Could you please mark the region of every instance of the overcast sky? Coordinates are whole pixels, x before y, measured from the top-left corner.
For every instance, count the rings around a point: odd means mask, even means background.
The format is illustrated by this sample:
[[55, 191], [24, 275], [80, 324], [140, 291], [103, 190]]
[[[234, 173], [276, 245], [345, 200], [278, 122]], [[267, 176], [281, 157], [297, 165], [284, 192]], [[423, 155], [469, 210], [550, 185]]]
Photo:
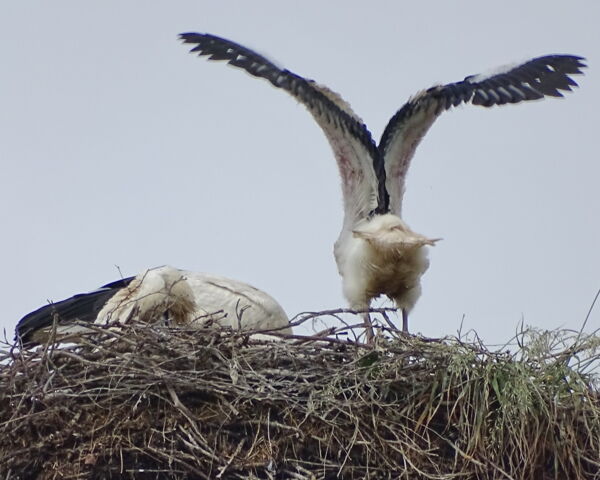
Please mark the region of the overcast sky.
[[[579, 328], [600, 284], [600, 162], [598, 156], [600, 93], [600, 2], [540, 0], [487, 3], [476, 0], [455, 2], [257, 1], [88, 2], [31, 0], [0, 3], [0, 253], [5, 274], [0, 277], [0, 324], [12, 339], [15, 323], [28, 311], [108, 282], [129, 275], [163, 264], [220, 274], [248, 282], [272, 294], [292, 316], [300, 312], [346, 306], [331, 249], [341, 227], [342, 206], [337, 167], [324, 136], [303, 107], [285, 93], [232, 68], [192, 56], [176, 39], [181, 31], [211, 32], [258, 50], [294, 72], [323, 83], [344, 96], [378, 139], [387, 121], [412, 94], [437, 82], [450, 82], [508, 63], [546, 54], [568, 53], [586, 56], [590, 67], [578, 81], [581, 88], [564, 98], [489, 109], [467, 106], [443, 114], [420, 145], [409, 173], [403, 213], [408, 224], [419, 233], [445, 239], [430, 251], [431, 265], [423, 280], [423, 294], [411, 318], [411, 330], [434, 336], [456, 333], [464, 316], [464, 329], [474, 328], [488, 344], [510, 339], [520, 321], [541, 328]], [[600, 305], [589, 319], [588, 331], [600, 327]]]

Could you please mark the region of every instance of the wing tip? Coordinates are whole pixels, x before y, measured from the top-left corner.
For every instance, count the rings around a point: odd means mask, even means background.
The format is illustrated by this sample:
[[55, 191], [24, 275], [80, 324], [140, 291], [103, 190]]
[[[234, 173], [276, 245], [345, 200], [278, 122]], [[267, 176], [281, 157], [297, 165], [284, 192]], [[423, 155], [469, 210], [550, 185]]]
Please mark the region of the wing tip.
[[53, 318], [54, 310], [54, 303], [51, 302], [25, 315], [20, 319], [15, 328], [15, 342], [21, 346], [26, 347], [30, 345], [36, 344], [32, 337], [37, 330], [47, 327], [52, 323], [46, 320]]
[[178, 34], [178, 39], [180, 40], [184, 43], [192, 43], [197, 39], [201, 39], [205, 37], [205, 34], [203, 34], [196, 32], [185, 32]]

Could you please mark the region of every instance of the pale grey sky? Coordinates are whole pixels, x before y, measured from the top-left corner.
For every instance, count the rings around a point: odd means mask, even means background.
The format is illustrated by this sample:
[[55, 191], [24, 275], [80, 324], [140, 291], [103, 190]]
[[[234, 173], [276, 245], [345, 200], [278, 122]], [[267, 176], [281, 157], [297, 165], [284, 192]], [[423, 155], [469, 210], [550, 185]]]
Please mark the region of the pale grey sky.
[[[519, 321], [542, 328], [579, 328], [600, 283], [600, 205], [598, 148], [600, 97], [600, 1], [560, 2], [555, 0], [507, 1], [499, 5], [474, 0], [453, 2], [263, 1], [82, 2], [78, 0], [32, 0], [0, 4], [0, 253], [2, 260], [0, 324], [11, 339], [17, 320], [49, 299], [59, 300], [119, 278], [116, 264], [125, 276], [162, 264], [225, 275], [254, 284], [272, 294], [292, 316], [301, 311], [346, 306], [331, 249], [341, 227], [342, 205], [337, 169], [328, 144], [309, 114], [286, 94], [233, 68], [194, 57], [176, 39], [180, 31], [210, 32], [254, 48], [290, 70], [323, 83], [343, 95], [378, 138], [389, 118], [412, 94], [437, 82], [449, 82], [505, 64], [544, 54], [569, 53], [587, 57], [589, 69], [577, 80], [582, 88], [562, 99], [489, 109], [467, 106], [443, 114], [418, 150], [409, 173], [403, 217], [416, 232], [445, 239], [430, 251], [431, 266], [423, 279], [423, 294], [411, 318], [411, 329], [433, 337], [456, 332], [464, 315], [464, 328], [475, 328], [487, 343], [498, 343], [511, 337]], [[589, 320], [588, 330], [600, 328], [600, 305]]]

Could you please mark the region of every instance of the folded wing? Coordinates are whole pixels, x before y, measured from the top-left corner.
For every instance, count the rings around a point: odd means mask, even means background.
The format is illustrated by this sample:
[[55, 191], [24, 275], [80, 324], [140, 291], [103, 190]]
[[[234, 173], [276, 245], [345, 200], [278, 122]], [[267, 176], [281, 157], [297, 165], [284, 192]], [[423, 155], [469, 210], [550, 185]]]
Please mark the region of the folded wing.
[[131, 283], [135, 277], [129, 277], [105, 285], [89, 293], [78, 294], [65, 300], [48, 304], [24, 316], [18, 323], [16, 327], [16, 339], [24, 344], [37, 343], [44, 343], [50, 334], [53, 322], [56, 321], [57, 329], [72, 328], [76, 324], [94, 323], [99, 313], [113, 296]]

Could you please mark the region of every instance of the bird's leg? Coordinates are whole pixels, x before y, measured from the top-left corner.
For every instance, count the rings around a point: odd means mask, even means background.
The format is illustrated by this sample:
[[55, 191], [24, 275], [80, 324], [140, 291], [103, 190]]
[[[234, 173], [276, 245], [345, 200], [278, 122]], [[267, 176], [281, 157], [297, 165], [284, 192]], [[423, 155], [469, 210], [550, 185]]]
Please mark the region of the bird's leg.
[[366, 342], [367, 344], [371, 344], [374, 340], [374, 331], [372, 322], [370, 316], [369, 312], [365, 312], [363, 315], [366, 337]]
[[403, 333], [409, 333], [408, 330], [408, 313], [406, 309], [402, 308], [402, 329]]

